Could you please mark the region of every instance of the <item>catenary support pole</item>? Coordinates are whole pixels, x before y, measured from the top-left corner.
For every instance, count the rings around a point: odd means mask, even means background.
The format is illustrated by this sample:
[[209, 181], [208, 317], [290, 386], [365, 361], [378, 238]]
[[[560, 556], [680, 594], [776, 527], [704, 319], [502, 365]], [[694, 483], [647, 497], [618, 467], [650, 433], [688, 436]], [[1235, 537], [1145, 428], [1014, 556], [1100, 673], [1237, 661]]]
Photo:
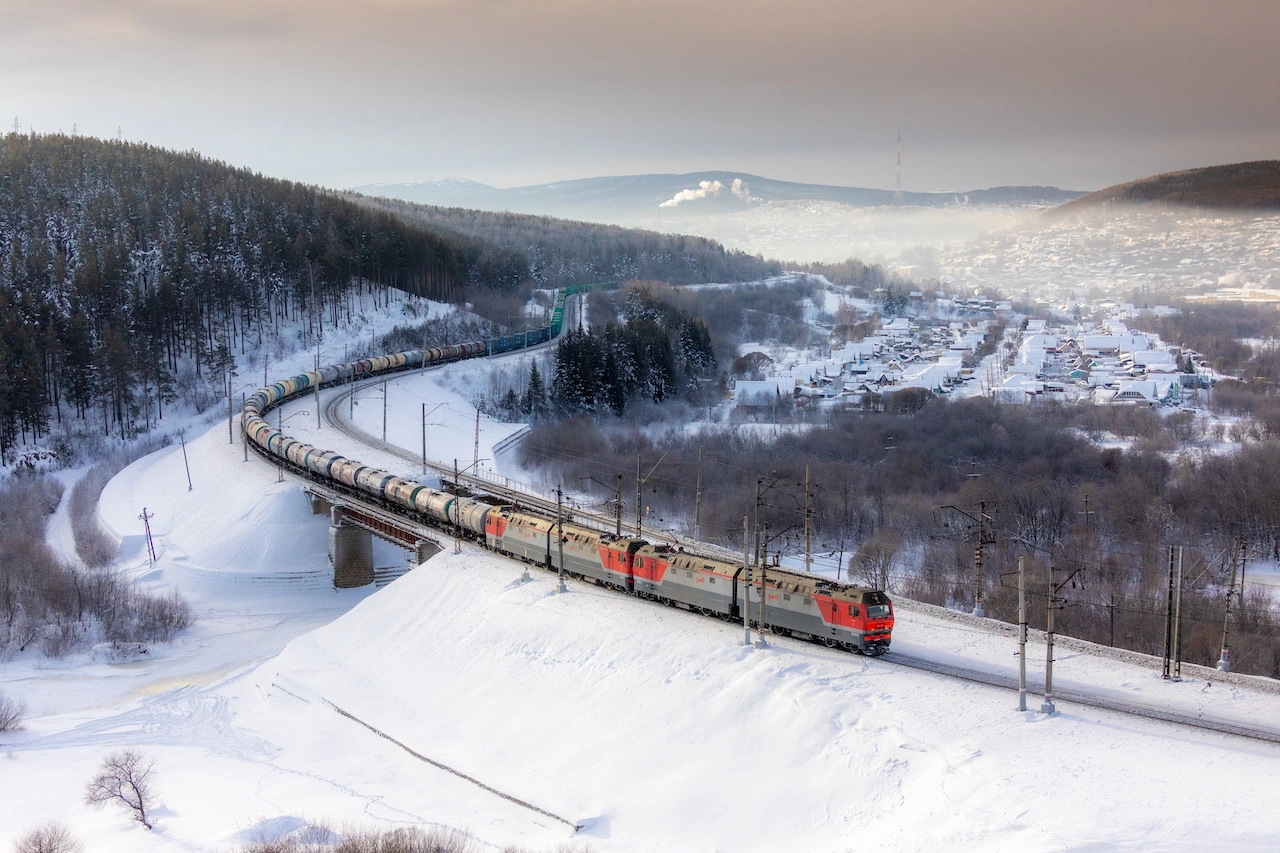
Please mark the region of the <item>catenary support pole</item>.
[[[755, 644], [755, 648], [766, 648], [766, 641], [764, 635], [766, 627], [767, 572], [767, 539], [763, 543], [766, 549], [765, 560], [761, 562], [759, 569], [760, 580], [759, 603], [759, 614], [757, 626], [757, 634]], [[759, 538], [759, 530], [756, 537]], [[765, 528], [767, 532], [767, 523]]]
[[986, 541], [985, 518], [985, 502], [981, 502], [978, 517], [978, 542], [975, 552], [975, 561], [976, 583], [975, 587], [973, 615], [980, 618], [985, 616], [982, 600], [983, 590], [983, 558]]
[[422, 474], [425, 476], [427, 472], [426, 444], [426, 412], [425, 403], [422, 403]]
[[568, 591], [565, 582], [563, 520], [563, 495], [561, 485], [558, 484], [556, 492], [557, 498], [557, 539], [559, 574], [557, 593], [562, 595]]
[[621, 539], [622, 519], [621, 492], [623, 481], [623, 475], [620, 471], [617, 475], [617, 487], [615, 495], [615, 535]]
[[1025, 563], [1023, 556], [1018, 558], [1018, 608], [1019, 630], [1019, 711], [1026, 711], [1027, 686], [1026, 671], [1026, 651], [1028, 627], [1027, 623], [1026, 602]]
[[744, 564], [742, 579], [742, 609], [744, 633], [744, 644], [750, 646], [751, 640], [749, 593], [751, 583], [750, 558], [750, 541], [749, 520], [748, 516], [744, 516], [743, 521]]
[[[243, 457], [243, 461], [248, 462], [247, 449], [247, 433], [242, 429], [241, 431], [242, 435]], [[243, 414], [246, 402], [246, 397], [245, 392], [242, 392], [242, 406], [241, 410]]]
[[642, 538], [642, 532], [641, 479], [641, 455], [637, 453], [636, 484], [636, 538]]
[[1229, 634], [1232, 603], [1236, 581], [1238, 564], [1237, 559], [1240, 548], [1237, 541], [1233, 539], [1232, 548], [1232, 565], [1229, 586], [1227, 591], [1220, 658], [1217, 664], [1217, 669], [1224, 672], [1230, 672], [1229, 648], [1230, 650]]
[[1055, 581], [1054, 572], [1054, 567], [1051, 561], [1049, 566], [1048, 583], [1048, 598], [1046, 636], [1046, 667], [1044, 700], [1041, 707], [1041, 713], [1051, 714], [1056, 711], [1052, 696], [1052, 681], [1054, 654]]
[[1178, 550], [1173, 632], [1173, 671], [1172, 680], [1180, 682], [1181, 650], [1181, 603], [1183, 579], [1183, 559], [1184, 547], [1179, 545]]
[[812, 568], [811, 532], [811, 518], [812, 514], [811, 499], [811, 480], [810, 465], [806, 464], [804, 528], [805, 573], [810, 573]]
[[700, 541], [700, 514], [701, 496], [702, 490], [701, 485], [701, 481], [703, 454], [703, 446], [699, 445], [699, 450], [695, 494], [695, 514], [693, 536], [695, 542]]
[[382, 384], [383, 388], [382, 428], [382, 441], [386, 443], [387, 433], [387, 382], [385, 379]]
[[1167, 571], [1168, 575], [1166, 609], [1166, 619], [1163, 652], [1162, 671], [1162, 677], [1167, 680], [1171, 678], [1171, 661], [1173, 641], [1172, 632], [1172, 623], [1174, 608], [1174, 571], [1175, 567], [1174, 552], [1174, 546], [1170, 545], [1168, 549]]

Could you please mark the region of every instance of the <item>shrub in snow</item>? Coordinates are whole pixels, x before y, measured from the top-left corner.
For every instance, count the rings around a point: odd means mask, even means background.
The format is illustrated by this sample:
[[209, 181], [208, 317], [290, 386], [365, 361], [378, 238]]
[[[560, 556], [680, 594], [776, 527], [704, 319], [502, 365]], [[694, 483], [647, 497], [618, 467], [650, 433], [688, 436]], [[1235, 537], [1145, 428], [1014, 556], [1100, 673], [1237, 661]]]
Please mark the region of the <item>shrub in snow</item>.
[[26, 706], [19, 700], [0, 693], [0, 732], [9, 731], [20, 727], [25, 716]]
[[52, 821], [21, 836], [15, 844], [15, 853], [81, 853], [83, 846], [63, 824]]

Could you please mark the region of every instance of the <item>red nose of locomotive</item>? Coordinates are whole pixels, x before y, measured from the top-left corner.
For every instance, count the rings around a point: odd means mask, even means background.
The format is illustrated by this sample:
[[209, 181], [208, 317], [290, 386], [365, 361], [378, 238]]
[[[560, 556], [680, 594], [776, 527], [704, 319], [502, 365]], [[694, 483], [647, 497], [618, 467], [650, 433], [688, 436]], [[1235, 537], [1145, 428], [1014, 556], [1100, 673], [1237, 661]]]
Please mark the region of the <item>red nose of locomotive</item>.
[[881, 654], [889, 649], [894, 621], [892, 601], [881, 591], [872, 591], [863, 594], [862, 620], [863, 642], [863, 652], [870, 654]]

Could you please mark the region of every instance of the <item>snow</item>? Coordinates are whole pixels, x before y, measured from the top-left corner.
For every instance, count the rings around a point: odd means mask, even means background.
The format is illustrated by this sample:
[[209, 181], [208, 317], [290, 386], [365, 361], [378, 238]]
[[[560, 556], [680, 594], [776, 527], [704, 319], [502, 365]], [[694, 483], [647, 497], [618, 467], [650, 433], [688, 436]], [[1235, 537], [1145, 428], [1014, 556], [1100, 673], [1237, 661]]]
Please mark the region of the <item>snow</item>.
[[[312, 515], [296, 481], [226, 440], [225, 424], [215, 423], [186, 440], [193, 488], [188, 490], [181, 446], [169, 446], [132, 464], [105, 489], [101, 515], [122, 539], [121, 566], [149, 590], [178, 589], [191, 600], [198, 621], [179, 641], [127, 662], [25, 658], [0, 663], [4, 689], [32, 707], [25, 730], [0, 735], [0, 847], [47, 818], [65, 819], [95, 852], [228, 850], [260, 833], [282, 832], [322, 818], [333, 824], [441, 824], [471, 831], [487, 850], [515, 843], [546, 850], [575, 837], [598, 851], [842, 851], [874, 845], [888, 850], [1272, 850], [1280, 820], [1257, 796], [1280, 785], [1280, 747], [1062, 702], [1054, 716], [1017, 712], [1012, 692], [778, 638], [763, 650], [742, 645], [742, 628], [573, 582], [557, 596], [553, 578], [474, 548], [440, 554], [382, 589], [335, 591], [330, 587], [325, 516]], [[388, 385], [388, 439], [409, 455], [365, 448], [328, 426], [315, 431], [313, 400], [298, 401], [284, 412], [291, 432], [368, 463], [412, 472], [421, 444], [421, 407], [429, 402], [429, 456], [471, 460], [475, 414], [457, 388], [476, 364], [395, 379]], [[1280, 717], [1280, 695], [1216, 682], [1164, 682], [1152, 668], [1059, 647], [1054, 676], [1060, 687], [1235, 721], [1265, 723]], [[894, 651], [1003, 675], [1016, 667], [1014, 640], [984, 627], [901, 606]], [[84, 785], [105, 752], [135, 747], [157, 758], [157, 830], [148, 834], [117, 810], [92, 811], [81, 802]], [[369, 434], [381, 435], [381, 392], [376, 383], [361, 389], [355, 422]], [[481, 456], [521, 427], [481, 421]], [[139, 513], [149, 510], [159, 558], [153, 567], [146, 558]], [[1043, 678], [1044, 645], [1033, 641], [1027, 660], [1033, 686]], [[493, 791], [585, 825], [580, 834]], [[377, 564], [403, 563], [404, 551], [378, 545]], [[489, 791], [414, 756], [404, 748], [483, 783]], [[55, 515], [50, 534], [62, 550], [69, 534]]]

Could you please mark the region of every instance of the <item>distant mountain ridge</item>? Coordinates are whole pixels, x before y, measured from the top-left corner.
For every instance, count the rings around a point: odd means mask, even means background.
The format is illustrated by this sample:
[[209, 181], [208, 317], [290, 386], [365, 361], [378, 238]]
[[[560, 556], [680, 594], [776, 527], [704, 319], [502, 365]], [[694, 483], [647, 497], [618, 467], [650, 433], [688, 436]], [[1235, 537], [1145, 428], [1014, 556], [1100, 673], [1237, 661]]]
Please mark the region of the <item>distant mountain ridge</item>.
[[1067, 203], [1063, 208], [1069, 210], [1112, 203], [1159, 204], [1217, 208], [1280, 208], [1280, 161], [1268, 160], [1215, 166], [1165, 173], [1108, 187]]
[[[654, 174], [589, 178], [502, 189], [464, 179], [447, 178], [411, 183], [370, 184], [353, 188], [362, 194], [395, 198], [425, 204], [544, 215], [594, 221], [618, 216], [658, 218], [664, 210], [680, 214], [692, 209], [711, 214], [739, 210], [758, 202], [830, 201], [861, 209], [892, 205], [894, 192], [887, 190], [779, 181], [741, 172], [711, 171], [680, 174]], [[1052, 187], [999, 187], [965, 192], [903, 193], [903, 203], [910, 206], [940, 207], [959, 204], [1027, 206], [1058, 205], [1086, 194]]]

